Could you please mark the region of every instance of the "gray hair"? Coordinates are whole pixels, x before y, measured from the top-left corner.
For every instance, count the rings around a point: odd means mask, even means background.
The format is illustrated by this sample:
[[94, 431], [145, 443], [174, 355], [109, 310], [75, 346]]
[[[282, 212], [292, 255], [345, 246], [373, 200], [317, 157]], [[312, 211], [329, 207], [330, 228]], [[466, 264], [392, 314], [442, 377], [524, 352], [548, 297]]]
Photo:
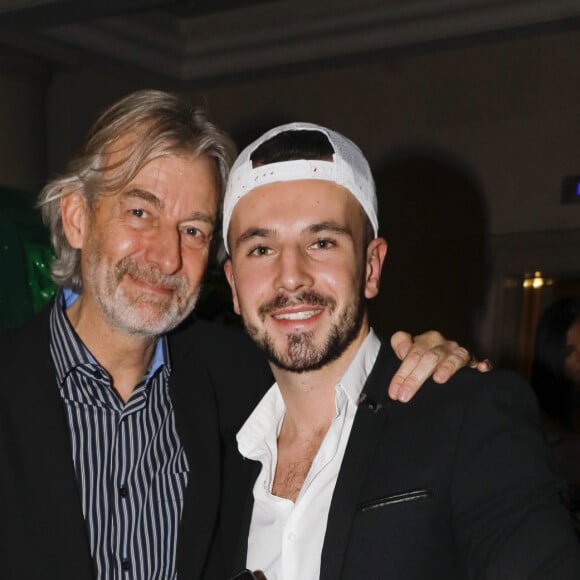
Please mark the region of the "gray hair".
[[[89, 132], [84, 149], [69, 164], [64, 174], [49, 182], [39, 194], [38, 204], [41, 209], [44, 222], [49, 228], [55, 255], [51, 270], [53, 280], [59, 286], [81, 291], [80, 251], [71, 247], [64, 233], [60, 204], [60, 197], [73, 192], [81, 192], [84, 196], [88, 207], [92, 208], [99, 195], [114, 193], [125, 186], [152, 160], [167, 155], [184, 155], [205, 156], [214, 162], [220, 195], [220, 206], [231, 163], [235, 156], [235, 146], [229, 136], [209, 121], [204, 111], [192, 107], [188, 102], [176, 95], [156, 90], [142, 90], [133, 93], [112, 105], [97, 120]], [[106, 162], [112, 146], [121, 139], [132, 135], [136, 137], [120, 161], [111, 164]]]

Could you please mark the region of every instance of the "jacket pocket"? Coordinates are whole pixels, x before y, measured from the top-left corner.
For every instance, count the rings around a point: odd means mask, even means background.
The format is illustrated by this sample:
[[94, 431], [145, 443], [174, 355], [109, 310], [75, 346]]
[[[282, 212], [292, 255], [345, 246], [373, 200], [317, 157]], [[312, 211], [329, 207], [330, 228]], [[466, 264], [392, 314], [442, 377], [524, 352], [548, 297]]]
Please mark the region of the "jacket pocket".
[[364, 512], [406, 502], [429, 499], [434, 496], [434, 490], [431, 488], [425, 488], [401, 492], [383, 497], [370, 500], [364, 502], [359, 505], [359, 511]]

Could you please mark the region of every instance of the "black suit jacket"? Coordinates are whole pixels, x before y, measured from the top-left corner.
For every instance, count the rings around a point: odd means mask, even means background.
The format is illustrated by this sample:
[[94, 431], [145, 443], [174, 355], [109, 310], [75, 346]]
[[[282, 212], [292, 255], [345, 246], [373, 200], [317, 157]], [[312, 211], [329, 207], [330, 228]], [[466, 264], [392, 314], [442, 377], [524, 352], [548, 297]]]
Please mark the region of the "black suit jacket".
[[[364, 389], [332, 499], [321, 560], [322, 580], [377, 578], [393, 580], [447, 580], [473, 578], [513, 580], [546, 579], [572, 580], [580, 577], [580, 548], [574, 535], [568, 513], [562, 507], [557, 494], [560, 483], [548, 469], [546, 451], [531, 390], [515, 373], [503, 371], [481, 374], [465, 368], [445, 385], [426, 385], [408, 405], [388, 400], [384, 380], [394, 374], [399, 362], [385, 344]], [[224, 499], [220, 526], [221, 558], [226, 564], [226, 577], [244, 567], [252, 505], [252, 488], [260, 468], [258, 463], [240, 458], [232, 438], [227, 450], [224, 471]]]
[[[49, 348], [48, 309], [28, 325], [0, 337], [1, 376], [0, 381], [0, 578], [10, 580], [87, 580], [95, 578], [73, 465], [68, 430]], [[189, 481], [185, 496], [177, 550], [178, 578], [197, 579], [204, 575], [208, 551], [215, 530], [220, 496], [221, 446], [219, 428], [234, 432], [272, 379], [262, 356], [242, 333], [199, 320], [180, 329], [168, 338], [172, 367], [170, 391], [175, 411], [176, 425], [190, 465]], [[217, 403], [227, 405], [218, 413]]]

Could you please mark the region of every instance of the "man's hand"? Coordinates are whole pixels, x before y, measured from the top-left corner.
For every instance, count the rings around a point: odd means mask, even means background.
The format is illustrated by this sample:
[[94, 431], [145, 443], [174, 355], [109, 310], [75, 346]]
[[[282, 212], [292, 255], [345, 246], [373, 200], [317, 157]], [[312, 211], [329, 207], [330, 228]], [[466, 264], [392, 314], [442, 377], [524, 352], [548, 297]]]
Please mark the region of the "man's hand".
[[392, 399], [407, 402], [411, 399], [427, 379], [432, 375], [435, 382], [444, 383], [459, 369], [467, 365], [482, 372], [490, 371], [492, 367], [490, 360], [478, 361], [464, 348], [454, 341], [447, 341], [438, 331], [429, 331], [417, 336], [414, 340], [409, 333], [398, 331], [391, 338], [391, 346], [397, 355], [403, 362], [389, 385], [389, 395]]

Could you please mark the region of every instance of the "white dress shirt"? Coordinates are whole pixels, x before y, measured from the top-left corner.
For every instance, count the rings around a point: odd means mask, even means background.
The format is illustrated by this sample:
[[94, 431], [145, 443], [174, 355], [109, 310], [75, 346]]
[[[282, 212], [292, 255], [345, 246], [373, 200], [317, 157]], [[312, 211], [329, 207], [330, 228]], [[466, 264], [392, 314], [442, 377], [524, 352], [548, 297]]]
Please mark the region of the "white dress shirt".
[[273, 385], [237, 434], [238, 449], [244, 457], [262, 462], [262, 468], [253, 488], [254, 504], [249, 534], [247, 556], [247, 567], [252, 570], [262, 570], [268, 580], [305, 580], [319, 578], [321, 555], [332, 496], [357, 408], [357, 402], [380, 349], [380, 341], [371, 329], [336, 388], [336, 414], [313, 461], [296, 502], [271, 494], [277, 462], [277, 440], [285, 414], [285, 405], [277, 384]]

